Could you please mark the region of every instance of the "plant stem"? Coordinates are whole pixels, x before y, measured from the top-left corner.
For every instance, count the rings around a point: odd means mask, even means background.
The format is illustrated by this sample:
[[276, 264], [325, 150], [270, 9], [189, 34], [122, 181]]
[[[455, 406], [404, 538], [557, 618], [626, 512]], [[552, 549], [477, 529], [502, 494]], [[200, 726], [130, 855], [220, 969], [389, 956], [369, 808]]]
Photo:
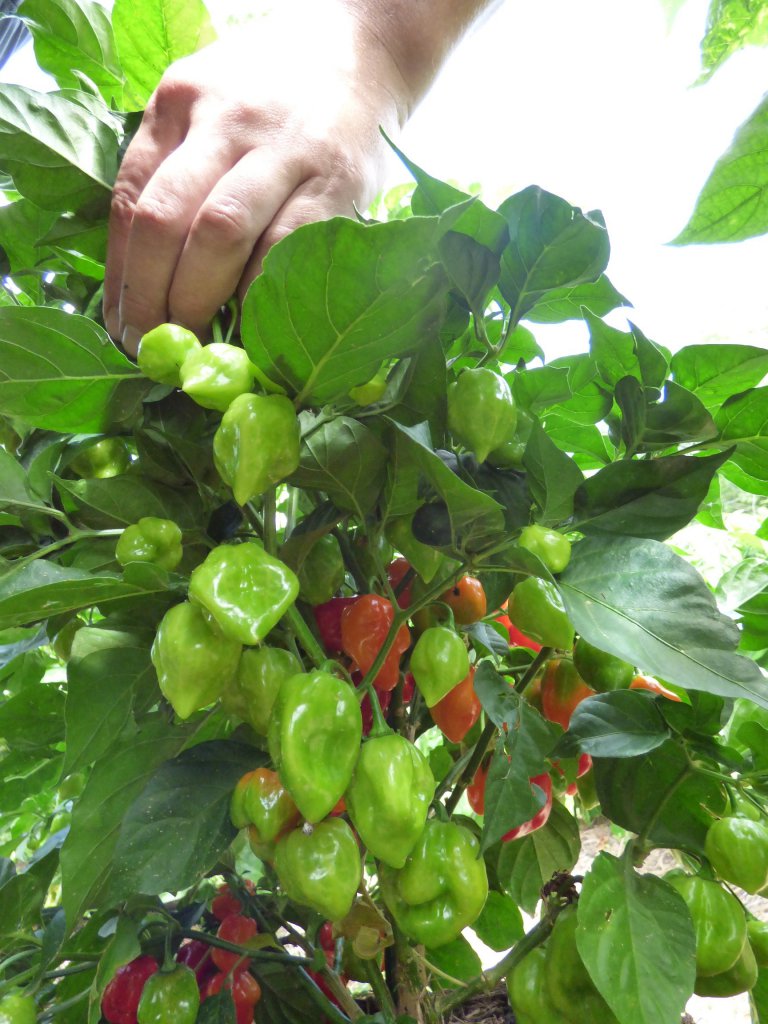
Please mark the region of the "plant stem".
[[262, 516], [263, 518], [263, 538], [265, 551], [269, 554], [274, 556], [277, 550], [276, 531], [276, 488], [270, 487], [263, 496]]
[[362, 1015], [360, 1010], [351, 994], [347, 988], [340, 980], [336, 972], [326, 965], [321, 972], [324, 980], [350, 1019], [354, 1021]]
[[301, 956], [296, 956], [283, 951], [275, 951], [256, 949], [232, 943], [207, 933], [189, 929], [180, 929], [183, 937], [202, 941], [212, 946], [236, 953], [248, 959], [259, 961], [285, 963], [300, 967], [311, 966], [312, 958]]
[[453, 813], [465, 789], [471, 782], [488, 749], [496, 731], [496, 726], [489, 718], [476, 744], [471, 757], [467, 763], [446, 804], [446, 810], [449, 816]]
[[374, 995], [378, 1002], [383, 1015], [388, 1024], [393, 1024], [397, 1013], [395, 1005], [384, 978], [374, 960], [365, 960], [364, 963], [366, 975]]
[[519, 681], [514, 685], [518, 693], [522, 693], [527, 686], [533, 679], [541, 668], [551, 656], [553, 652], [553, 648], [549, 647], [542, 647]]
[[319, 668], [328, 660], [326, 654], [296, 605], [292, 605], [284, 615], [301, 645], [316, 667]]

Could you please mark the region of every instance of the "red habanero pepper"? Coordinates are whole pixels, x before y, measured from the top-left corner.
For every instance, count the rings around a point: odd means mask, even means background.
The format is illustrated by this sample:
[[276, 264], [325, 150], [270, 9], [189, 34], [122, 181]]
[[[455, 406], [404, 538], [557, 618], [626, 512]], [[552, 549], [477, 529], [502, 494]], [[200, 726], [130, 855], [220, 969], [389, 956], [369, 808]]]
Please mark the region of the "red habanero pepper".
[[322, 644], [328, 654], [333, 655], [341, 653], [342, 649], [341, 619], [344, 610], [356, 602], [357, 597], [340, 597], [312, 607]]
[[521, 646], [531, 650], [537, 653], [541, 650], [542, 645], [524, 634], [512, 623], [509, 617], [506, 613], [507, 601], [502, 607], [502, 613], [496, 616], [495, 621], [501, 624], [507, 631], [509, 638], [510, 646]]
[[[239, 946], [247, 946], [249, 942], [257, 933], [257, 924], [253, 919], [245, 917], [239, 914], [232, 914], [221, 922], [216, 934], [218, 938]], [[231, 972], [238, 973], [247, 969], [249, 960], [241, 954], [214, 946], [211, 956], [218, 969], [225, 973]]]
[[101, 1006], [102, 1015], [109, 1024], [137, 1024], [137, 1011], [143, 989], [148, 978], [158, 971], [159, 965], [152, 956], [142, 955], [119, 968], [104, 990]]
[[[413, 580], [413, 573], [411, 565], [404, 557], [399, 557], [390, 563], [387, 569], [387, 577], [392, 590], [396, 593], [398, 606], [402, 609], [406, 609], [410, 606], [412, 598]], [[399, 593], [397, 591], [405, 576], [411, 571], [411, 579], [405, 585]]]
[[[552, 782], [548, 772], [530, 778], [531, 785], [535, 785], [544, 791], [545, 797], [544, 805], [540, 809], [530, 820], [510, 830], [502, 836], [502, 842], [507, 842], [526, 836], [545, 825], [551, 813], [553, 799], [552, 794]], [[485, 806], [485, 789], [490, 762], [490, 758], [486, 763], [480, 765], [471, 783], [467, 789], [467, 795], [469, 803], [473, 811], [480, 815], [484, 814]]]
[[[352, 660], [364, 675], [370, 670], [385, 641], [394, 618], [394, 610], [390, 600], [375, 594], [368, 594], [360, 597], [343, 612], [341, 622], [342, 649]], [[410, 644], [410, 632], [404, 623], [398, 631], [394, 642], [375, 680], [376, 689], [387, 691], [394, 689], [398, 682], [400, 658]]]
[[454, 743], [461, 742], [478, 719], [482, 709], [481, 703], [475, 692], [473, 683], [475, 671], [474, 665], [466, 677], [459, 683], [444, 697], [430, 708], [430, 712], [433, 720], [447, 738]]
[[190, 940], [183, 943], [177, 951], [175, 959], [177, 963], [183, 964], [190, 968], [195, 974], [199, 990], [202, 996], [210, 979], [218, 971], [211, 957], [212, 947], [207, 943], [197, 940]]
[[254, 1008], [261, 998], [261, 987], [253, 976], [247, 971], [242, 971], [233, 976], [224, 972], [216, 974], [209, 982], [205, 994], [206, 998], [217, 994], [224, 988], [231, 989], [236, 1013], [236, 1024], [253, 1024], [254, 1018]]
[[680, 702], [681, 698], [678, 694], [666, 687], [654, 678], [642, 675], [639, 675], [634, 677], [628, 689], [639, 690], [645, 690], [653, 694], [661, 696], [673, 701]]
[[[233, 893], [228, 884], [224, 883], [219, 888], [211, 903], [211, 913], [221, 922], [227, 917], [234, 914], [240, 914], [243, 909], [242, 901]], [[250, 880], [246, 880], [244, 884], [249, 893], [253, 894], [255, 891], [255, 886]]]
[[415, 681], [412, 673], [409, 672], [405, 674], [402, 692], [402, 704], [409, 704], [413, 699], [415, 691]]

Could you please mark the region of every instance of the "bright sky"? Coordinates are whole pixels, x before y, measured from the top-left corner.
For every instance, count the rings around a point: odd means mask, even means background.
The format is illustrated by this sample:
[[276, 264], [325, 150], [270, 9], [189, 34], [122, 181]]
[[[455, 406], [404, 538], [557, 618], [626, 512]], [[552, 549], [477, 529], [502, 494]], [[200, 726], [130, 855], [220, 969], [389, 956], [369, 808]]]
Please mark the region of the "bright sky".
[[[405, 130], [401, 147], [417, 163], [436, 176], [480, 184], [484, 198], [492, 205], [528, 184], [538, 184], [582, 208], [603, 210], [613, 246], [609, 273], [615, 285], [634, 303], [633, 318], [648, 336], [674, 350], [686, 344], [716, 339], [768, 346], [768, 237], [724, 246], [669, 247], [664, 244], [683, 228], [702, 184], [736, 128], [759, 103], [765, 79], [766, 50], [753, 48], [733, 56], [706, 86], [691, 88], [699, 72], [699, 43], [705, 23], [707, 0], [687, 0], [670, 29], [660, 0], [548, 0], [532, 4], [507, 0], [464, 41]], [[552, 356], [586, 341], [581, 325], [553, 328], [536, 327], [537, 337]], [[26, 47], [7, 66], [2, 78], [39, 87], [31, 47]], [[408, 174], [394, 159], [388, 184], [406, 181]], [[218, 0], [223, 9], [242, 12], [242, 1]], [[615, 325], [625, 327], [624, 317], [613, 317]]]

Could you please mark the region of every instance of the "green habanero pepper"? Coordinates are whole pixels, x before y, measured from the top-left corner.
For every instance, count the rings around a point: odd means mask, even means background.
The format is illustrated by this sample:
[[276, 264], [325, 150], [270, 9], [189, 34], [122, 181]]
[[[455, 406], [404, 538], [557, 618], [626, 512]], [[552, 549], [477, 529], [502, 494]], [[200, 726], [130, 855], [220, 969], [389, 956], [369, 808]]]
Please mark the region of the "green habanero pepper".
[[510, 1005], [514, 1011], [516, 1024], [564, 1024], [562, 1015], [554, 1008], [547, 991], [547, 951], [545, 945], [539, 945], [523, 958], [510, 972], [506, 978], [506, 983]]
[[151, 651], [152, 662], [156, 670], [161, 691], [182, 720], [217, 700], [236, 674], [241, 653], [241, 644], [212, 631], [200, 609], [187, 601], [171, 608], [161, 620]]
[[360, 750], [362, 734], [362, 716], [355, 692], [349, 684], [327, 672], [316, 671], [296, 675], [283, 682], [275, 703], [268, 733], [269, 752], [282, 780], [305, 818], [312, 824], [326, 817], [342, 797], [350, 782]]
[[518, 545], [536, 555], [549, 571], [553, 573], [558, 573], [564, 570], [570, 561], [571, 551], [571, 542], [561, 533], [555, 530], [544, 527], [538, 524], [533, 524], [523, 528], [518, 539]]
[[201, 343], [193, 332], [179, 325], [167, 323], [157, 327], [143, 335], [138, 348], [137, 360], [140, 371], [150, 380], [177, 388], [181, 385], [180, 368], [189, 355], [202, 349]]
[[460, 635], [446, 626], [435, 626], [425, 630], [417, 641], [410, 659], [410, 670], [428, 708], [434, 706], [468, 675], [470, 666], [467, 649]]
[[448, 387], [447, 398], [448, 427], [456, 439], [474, 452], [478, 462], [484, 462], [492, 450], [498, 448], [514, 433], [517, 421], [517, 409], [508, 383], [502, 376], [487, 368], [465, 369], [455, 382]]
[[262, 844], [271, 844], [297, 824], [300, 818], [299, 810], [275, 771], [265, 768], [259, 768], [244, 775], [237, 783], [230, 802], [230, 816], [233, 826], [239, 829], [251, 826], [251, 841]]
[[734, 966], [740, 956], [747, 937], [747, 925], [744, 911], [739, 901], [716, 882], [696, 876], [672, 873], [666, 876], [666, 881], [680, 893], [688, 907], [693, 923], [696, 940], [696, 966], [697, 978], [720, 974]]
[[282, 562], [267, 553], [258, 543], [248, 541], [237, 544], [221, 545], [214, 549], [192, 573], [189, 586], [189, 598], [210, 614], [224, 635], [245, 645], [258, 645], [295, 601], [299, 590], [298, 580], [293, 571]]
[[162, 970], [153, 974], [146, 982], [142, 991], [137, 1013], [137, 1024], [195, 1024], [200, 1003], [200, 993], [195, 972], [183, 964], [178, 964], [171, 971]]
[[287, 650], [263, 646], [258, 648], [249, 648], [243, 651], [235, 677], [222, 694], [222, 704], [226, 711], [239, 717], [250, 724], [259, 735], [266, 735], [275, 700], [283, 681], [291, 676], [302, 672], [302, 664], [296, 656]]
[[0, 1024], [36, 1024], [37, 1018], [36, 1006], [33, 998], [20, 992], [11, 992], [0, 998]]
[[575, 668], [583, 680], [597, 692], [604, 692], [628, 688], [636, 674], [633, 666], [619, 658], [592, 645], [581, 636], [576, 644], [573, 657]]
[[379, 369], [375, 375], [366, 382], [351, 388], [348, 393], [349, 397], [359, 406], [364, 407], [379, 401], [383, 396], [387, 387], [388, 368], [386, 366]]
[[716, 873], [722, 878], [751, 894], [755, 894], [768, 885], [768, 826], [761, 821], [753, 821], [744, 817], [724, 817], [714, 822], [708, 830], [705, 840], [705, 853]]
[[469, 830], [453, 822], [443, 822], [433, 819], [428, 821], [402, 869], [382, 868], [379, 875], [382, 895], [386, 904], [402, 931], [413, 940], [433, 949], [453, 941], [465, 927], [472, 924], [481, 913], [488, 894], [488, 881], [484, 860], [479, 855], [479, 841]]
[[295, 471], [299, 464], [300, 430], [298, 418], [292, 402], [283, 395], [260, 395], [249, 393], [236, 396], [224, 413], [213, 440], [214, 463], [223, 481], [231, 487], [236, 501], [241, 506], [281, 481]]
[[345, 794], [346, 805], [351, 821], [368, 850], [386, 865], [401, 869], [423, 829], [435, 787], [435, 781], [427, 760], [414, 744], [399, 734], [389, 733], [368, 739], [362, 746], [351, 783]]
[[764, 921], [755, 919], [750, 919], [747, 924], [747, 932], [749, 944], [751, 945], [757, 963], [760, 968], [768, 967], [768, 921]]
[[513, 624], [523, 633], [545, 646], [569, 651], [574, 645], [574, 629], [568, 618], [562, 598], [556, 586], [548, 581], [535, 577], [529, 577], [516, 585], [510, 599], [507, 614]]
[[182, 557], [182, 532], [178, 525], [171, 520], [155, 517], [143, 517], [136, 523], [125, 528], [118, 539], [115, 554], [118, 563], [122, 566], [135, 561], [151, 563], [169, 571], [177, 567]]
[[490, 452], [487, 461], [494, 467], [504, 469], [522, 469], [525, 450], [534, 425], [534, 419], [530, 414], [519, 408], [516, 429], [512, 437]]
[[697, 976], [694, 988], [695, 994], [703, 997], [728, 998], [745, 992], [753, 988], [757, 981], [758, 975], [758, 964], [753, 950], [749, 941], [746, 941], [734, 965], [726, 971], [714, 976]]
[[130, 453], [125, 442], [122, 438], [106, 437], [80, 451], [68, 464], [70, 469], [83, 479], [108, 479], [124, 473], [129, 467], [131, 463]]
[[598, 1021], [602, 1024], [618, 1024], [617, 1019], [595, 986], [579, 954], [576, 942], [577, 910], [575, 905], [571, 905], [560, 911], [547, 944], [547, 959], [545, 976], [546, 990], [549, 998], [556, 1011], [575, 1024], [591, 1024]]
[[225, 412], [236, 397], [253, 390], [255, 377], [254, 370], [244, 350], [232, 345], [221, 343], [212, 343], [188, 354], [180, 368], [181, 387], [196, 403], [204, 408]]
[[275, 866], [281, 885], [290, 899], [316, 911], [330, 921], [343, 919], [350, 910], [362, 876], [362, 865], [357, 841], [351, 829], [343, 819], [336, 817], [312, 826], [307, 825], [288, 834], [277, 843], [275, 854]]
[[297, 573], [300, 589], [299, 597], [313, 607], [331, 600], [344, 582], [345, 574], [345, 566], [338, 540], [331, 534], [324, 534], [308, 547], [306, 538], [301, 535], [291, 537], [281, 548], [280, 557]]

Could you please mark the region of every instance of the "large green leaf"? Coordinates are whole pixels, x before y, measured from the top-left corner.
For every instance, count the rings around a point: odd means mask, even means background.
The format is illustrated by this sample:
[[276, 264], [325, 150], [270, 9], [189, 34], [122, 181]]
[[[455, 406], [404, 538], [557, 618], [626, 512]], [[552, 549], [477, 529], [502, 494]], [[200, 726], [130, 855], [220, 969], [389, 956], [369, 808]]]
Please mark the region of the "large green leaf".
[[537, 323], [560, 323], [569, 320], [582, 320], [584, 307], [600, 318], [619, 306], [631, 306], [630, 301], [618, 292], [604, 273], [596, 281], [570, 287], [548, 291], [525, 315], [526, 320]]
[[497, 872], [500, 883], [526, 913], [533, 914], [539, 901], [542, 886], [549, 881], [555, 873], [570, 871], [576, 863], [580, 850], [579, 826], [575, 818], [560, 801], [555, 800], [546, 825], [527, 836], [509, 843], [501, 844], [497, 865]]
[[98, 433], [111, 425], [128, 422], [136, 416], [144, 396], [152, 386], [114, 345], [104, 330], [87, 318], [54, 308], [0, 307], [0, 414], [20, 418], [31, 425], [61, 432]]
[[202, 503], [195, 488], [174, 488], [129, 472], [111, 478], [74, 480], [56, 478], [56, 486], [59, 491], [73, 500], [78, 509], [78, 521], [87, 526], [100, 529], [121, 528], [135, 523], [141, 518], [148, 516], [174, 520], [184, 532], [200, 530], [202, 515]]
[[754, 346], [730, 344], [703, 344], [686, 346], [672, 356], [671, 369], [675, 380], [697, 396], [708, 410], [714, 411], [732, 396], [759, 385], [768, 372], [768, 349]]
[[768, 96], [766, 96], [746, 121], [739, 127], [729, 148], [717, 161], [698, 198], [689, 222], [672, 242], [678, 245], [709, 243], [735, 242], [762, 234], [768, 230], [768, 114]]
[[534, 499], [540, 510], [538, 521], [547, 526], [557, 525], [570, 517], [574, 507], [574, 496], [583, 485], [584, 477], [577, 465], [568, 455], [556, 446], [539, 424], [535, 424], [525, 449], [523, 461], [528, 474], [528, 483]]
[[581, 702], [575, 709], [566, 732], [558, 744], [556, 752], [559, 756], [572, 757], [581, 752], [597, 757], [634, 757], [648, 752], [663, 744], [669, 736], [669, 731], [654, 701], [646, 695], [628, 690], [620, 690], [615, 692], [601, 693]]
[[672, 683], [728, 697], [747, 697], [768, 708], [768, 686], [756, 664], [735, 653], [740, 634], [734, 623], [720, 613], [705, 582], [691, 566], [661, 542], [626, 538], [587, 538], [574, 546], [571, 562], [558, 581], [570, 618], [579, 634], [598, 647]]
[[578, 951], [594, 982], [621, 1024], [655, 1024], [677, 1021], [692, 993], [695, 977], [695, 937], [690, 915], [682, 898], [667, 882], [648, 874], [637, 874], [628, 857], [620, 859], [604, 852], [598, 855], [584, 879], [578, 907], [578, 925], [576, 936]]
[[716, 416], [716, 423], [720, 433], [720, 440], [727, 444], [736, 444], [736, 450], [732, 457], [733, 463], [742, 471], [757, 480], [768, 483], [768, 387], [754, 389], [735, 396], [724, 404]]
[[22, 465], [12, 456], [0, 447], [0, 510], [20, 515], [30, 511], [45, 511], [46, 507], [44, 503], [30, 493], [27, 487], [27, 476]]
[[243, 305], [242, 336], [252, 362], [304, 403], [319, 404], [336, 400], [375, 375], [383, 359], [417, 351], [423, 340], [435, 336], [444, 315], [449, 285], [444, 271], [434, 260], [436, 221], [430, 217], [366, 226], [342, 217], [298, 228], [271, 250], [264, 262], [264, 271], [250, 287]]

